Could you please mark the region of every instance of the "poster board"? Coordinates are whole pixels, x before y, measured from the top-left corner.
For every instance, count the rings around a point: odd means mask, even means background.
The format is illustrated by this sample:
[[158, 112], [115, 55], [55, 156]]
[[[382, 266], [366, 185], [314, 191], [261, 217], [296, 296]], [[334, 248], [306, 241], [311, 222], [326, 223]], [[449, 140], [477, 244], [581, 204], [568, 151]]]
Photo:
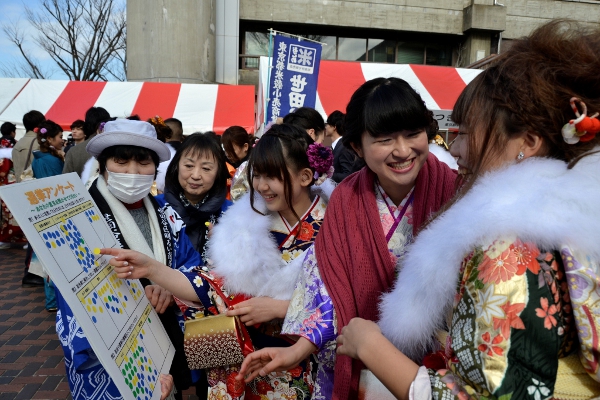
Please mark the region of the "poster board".
[[71, 308], [98, 358], [116, 385], [124, 399], [131, 400], [144, 399], [159, 399], [161, 394], [159, 379], [159, 373], [168, 374], [175, 350], [155, 311], [147, 299], [143, 288], [139, 280], [123, 280], [117, 277], [107, 260], [113, 257], [93, 253], [96, 248], [120, 248], [106, 222], [76, 173], [71, 173], [0, 187], [0, 194], [21, 227], [33, 249], [53, 281]]

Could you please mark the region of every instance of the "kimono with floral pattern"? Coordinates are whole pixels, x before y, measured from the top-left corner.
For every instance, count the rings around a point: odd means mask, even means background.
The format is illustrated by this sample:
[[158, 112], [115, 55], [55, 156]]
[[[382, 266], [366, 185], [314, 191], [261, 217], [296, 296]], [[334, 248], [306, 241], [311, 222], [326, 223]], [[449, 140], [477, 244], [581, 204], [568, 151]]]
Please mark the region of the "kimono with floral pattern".
[[[539, 249], [535, 244], [523, 242], [515, 237], [505, 237], [475, 249], [463, 262], [459, 287], [455, 298], [449, 333], [445, 348], [446, 368], [438, 370], [428, 369], [432, 397], [436, 399], [461, 398], [535, 399], [560, 398], [560, 372], [568, 365], [583, 365], [591, 375], [598, 377], [598, 327], [585, 311], [598, 313], [600, 294], [598, 290], [598, 265], [592, 265], [586, 257], [575, 258], [570, 249], [565, 246], [561, 251], [547, 252]], [[581, 370], [582, 379], [593, 388], [580, 399], [600, 395], [600, 386]], [[581, 364], [577, 363], [577, 351], [581, 345], [583, 350], [580, 354]], [[568, 391], [575, 389], [572, 382]]]
[[[304, 337], [318, 348], [317, 357], [317, 367], [314, 390], [312, 399], [331, 399], [333, 388], [334, 367], [336, 356], [337, 320], [334, 306], [319, 272], [314, 246], [307, 251], [300, 278], [289, 306], [283, 326], [282, 333]], [[403, 199], [399, 206], [395, 206], [381, 186], [376, 181], [375, 185], [376, 203], [378, 208], [384, 236], [389, 237], [388, 244], [389, 251], [399, 260], [404, 253], [406, 245], [413, 240], [412, 213], [412, 191]]]
[[[209, 387], [208, 399], [246, 400], [291, 399], [310, 399], [313, 390], [312, 363], [306, 359], [300, 366], [288, 371], [257, 378], [248, 384], [235, 380], [241, 365], [231, 365], [227, 367], [207, 369]], [[271, 220], [270, 236], [277, 242], [283, 261], [288, 264], [299, 257], [304, 257], [307, 249], [311, 247], [321, 227], [327, 204], [323, 198], [316, 196], [310, 208], [301, 219], [301, 223], [290, 226], [278, 212], [268, 216]], [[196, 273], [186, 274], [202, 303], [200, 307], [196, 304], [180, 305], [186, 319], [197, 317], [198, 313], [205, 314], [226, 313], [226, 307], [221, 299], [208, 283]], [[255, 349], [267, 347], [286, 347], [294, 343], [281, 336], [282, 320], [274, 320], [256, 327], [247, 327]], [[225, 295], [230, 295], [225, 287], [221, 287]], [[202, 272], [201, 268], [195, 272]]]

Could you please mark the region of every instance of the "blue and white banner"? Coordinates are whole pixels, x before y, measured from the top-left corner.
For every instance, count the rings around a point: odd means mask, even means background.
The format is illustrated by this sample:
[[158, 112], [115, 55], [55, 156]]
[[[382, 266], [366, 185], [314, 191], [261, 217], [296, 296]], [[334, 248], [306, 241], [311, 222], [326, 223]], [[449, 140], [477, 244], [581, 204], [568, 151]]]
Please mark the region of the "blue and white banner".
[[281, 35], [276, 35], [274, 41], [271, 73], [269, 83], [269, 100], [267, 108], [267, 121], [275, 121], [278, 117], [282, 117], [300, 107], [315, 107], [318, 77], [322, 46], [318, 43], [302, 40]]

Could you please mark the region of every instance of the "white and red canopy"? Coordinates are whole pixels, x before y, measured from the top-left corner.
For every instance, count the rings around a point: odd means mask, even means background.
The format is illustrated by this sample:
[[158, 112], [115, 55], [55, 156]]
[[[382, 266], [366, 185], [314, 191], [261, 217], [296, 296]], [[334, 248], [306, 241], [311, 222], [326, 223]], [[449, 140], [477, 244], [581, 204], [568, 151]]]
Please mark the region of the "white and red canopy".
[[136, 114], [143, 120], [159, 115], [164, 119], [172, 117], [182, 120], [184, 135], [199, 131], [214, 131], [219, 134], [232, 125], [242, 126], [251, 134], [254, 130], [254, 121], [255, 117], [254, 104], [255, 95], [253, 86], [238, 86], [207, 84], [185, 84], [142, 82], [107, 82], [18, 79], [0, 79], [0, 123], [7, 121], [14, 123], [22, 129], [22, 115], [31, 110], [37, 110], [67, 130], [73, 121], [84, 118], [86, 112], [91, 106], [104, 107], [111, 116], [121, 118]]
[[[351, 96], [358, 87], [369, 80], [380, 77], [396, 77], [407, 81], [421, 96], [430, 110], [435, 112], [441, 129], [446, 129], [455, 125], [449, 119], [450, 112], [459, 95], [469, 82], [479, 74], [482, 70], [420, 65], [368, 63], [321, 60], [320, 67], [315, 108], [325, 117], [337, 109], [345, 113], [346, 106]], [[269, 61], [268, 57], [260, 57], [260, 78], [259, 99], [256, 126], [257, 131], [264, 119], [264, 100], [266, 96], [267, 76]]]

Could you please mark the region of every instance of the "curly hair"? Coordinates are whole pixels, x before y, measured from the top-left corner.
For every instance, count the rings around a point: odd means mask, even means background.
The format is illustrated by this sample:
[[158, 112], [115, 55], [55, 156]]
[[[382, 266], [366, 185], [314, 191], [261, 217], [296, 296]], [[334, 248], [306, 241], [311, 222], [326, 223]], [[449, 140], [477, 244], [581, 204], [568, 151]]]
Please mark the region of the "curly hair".
[[502, 157], [507, 141], [525, 132], [533, 132], [542, 138], [544, 155], [569, 162], [574, 161], [600, 143], [600, 134], [592, 141], [567, 144], [561, 134], [561, 128], [575, 116], [568, 101], [575, 95], [585, 102], [591, 114], [600, 110], [600, 29], [586, 27], [574, 21], [556, 20], [537, 28], [530, 36], [514, 41], [510, 49], [499, 57], [492, 66], [482, 72], [470, 83], [457, 100], [452, 115], [455, 122], [469, 128], [472, 133], [468, 135], [468, 158], [473, 161], [471, 182], [497, 162]]

